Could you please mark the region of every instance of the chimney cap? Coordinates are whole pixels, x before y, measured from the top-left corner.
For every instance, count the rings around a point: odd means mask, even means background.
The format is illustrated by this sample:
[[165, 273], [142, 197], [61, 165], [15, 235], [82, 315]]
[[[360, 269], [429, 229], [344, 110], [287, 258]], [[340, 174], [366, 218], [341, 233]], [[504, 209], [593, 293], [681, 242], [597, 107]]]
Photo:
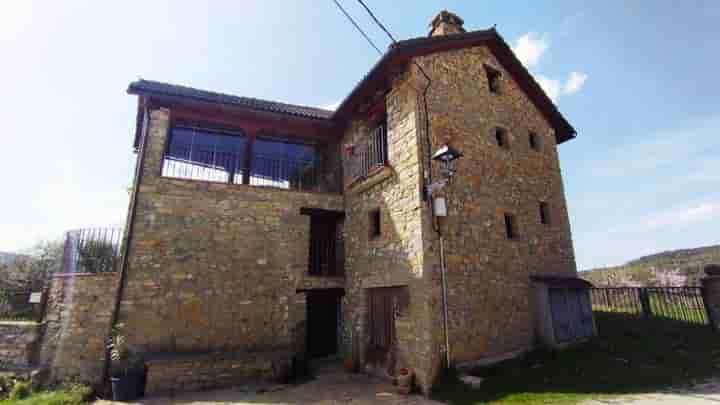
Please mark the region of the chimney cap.
[[431, 30], [430, 35], [444, 35], [450, 33], [461, 33], [466, 31], [463, 27], [464, 20], [456, 14], [446, 10], [442, 10], [434, 17], [430, 24]]

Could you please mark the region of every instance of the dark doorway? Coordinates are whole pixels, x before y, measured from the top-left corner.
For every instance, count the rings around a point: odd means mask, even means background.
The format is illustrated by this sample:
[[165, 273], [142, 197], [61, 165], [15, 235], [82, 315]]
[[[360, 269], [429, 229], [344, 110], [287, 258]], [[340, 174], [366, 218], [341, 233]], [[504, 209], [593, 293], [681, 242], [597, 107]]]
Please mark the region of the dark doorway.
[[337, 354], [338, 348], [338, 331], [340, 311], [340, 295], [328, 292], [307, 292], [306, 302], [307, 304], [307, 350], [308, 354], [311, 358], [326, 357]]

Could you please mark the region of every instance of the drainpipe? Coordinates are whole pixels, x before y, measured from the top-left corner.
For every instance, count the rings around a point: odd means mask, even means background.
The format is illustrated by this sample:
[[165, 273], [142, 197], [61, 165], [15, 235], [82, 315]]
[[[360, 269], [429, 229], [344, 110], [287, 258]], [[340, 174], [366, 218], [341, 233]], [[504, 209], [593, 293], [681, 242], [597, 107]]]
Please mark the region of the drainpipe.
[[[148, 135], [151, 121], [149, 108], [145, 104], [143, 114], [144, 118], [140, 144], [138, 161], [136, 168], [128, 218], [127, 223], [127, 236], [124, 243], [120, 270], [120, 278], [111, 319], [110, 328], [107, 335], [109, 336], [119, 317], [119, 311], [125, 283], [127, 268], [129, 257], [129, 249], [132, 238], [137, 206], [137, 201], [144, 167], [146, 147], [148, 140]], [[103, 381], [107, 380], [110, 365], [109, 350], [106, 350], [106, 356], [103, 371]], [[142, 101], [146, 104], [146, 99]]]
[[451, 365], [450, 357], [449, 330], [448, 321], [449, 317], [448, 315], [447, 280], [444, 251], [444, 238], [442, 234], [438, 232], [439, 236], [440, 252], [441, 272], [443, 303], [444, 327], [445, 337], [446, 359], [446, 365], [449, 369]]
[[446, 367], [450, 369], [451, 363], [451, 354], [449, 339], [449, 319], [447, 289], [447, 272], [444, 253], [444, 238], [434, 211], [434, 206], [428, 191], [428, 187], [432, 182], [432, 155], [433, 151], [430, 133], [429, 112], [427, 101], [427, 96], [432, 84], [431, 78], [429, 76], [418, 62], [414, 60], [414, 64], [427, 81], [422, 93], [424, 122], [427, 151], [428, 165], [425, 175], [425, 183], [423, 186], [423, 197], [429, 199], [431, 222], [434, 230], [437, 234], [439, 239], [440, 247], [441, 281], [443, 313], [443, 322], [445, 339]]

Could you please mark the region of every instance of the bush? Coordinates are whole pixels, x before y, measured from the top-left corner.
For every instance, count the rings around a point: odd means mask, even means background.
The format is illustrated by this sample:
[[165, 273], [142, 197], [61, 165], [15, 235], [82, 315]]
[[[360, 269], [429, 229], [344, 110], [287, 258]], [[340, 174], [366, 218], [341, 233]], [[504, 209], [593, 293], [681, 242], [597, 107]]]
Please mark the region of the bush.
[[21, 381], [17, 381], [10, 392], [9, 397], [10, 400], [15, 400], [15, 401], [27, 398], [30, 394], [31, 391], [29, 382]]

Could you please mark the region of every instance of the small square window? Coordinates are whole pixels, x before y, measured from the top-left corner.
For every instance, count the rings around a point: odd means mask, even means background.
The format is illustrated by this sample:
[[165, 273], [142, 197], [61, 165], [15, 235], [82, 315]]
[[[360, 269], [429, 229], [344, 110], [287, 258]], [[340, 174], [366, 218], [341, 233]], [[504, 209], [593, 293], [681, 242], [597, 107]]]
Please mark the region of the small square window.
[[488, 84], [489, 91], [492, 93], [499, 93], [500, 82], [501, 72], [498, 70], [488, 65], [484, 65], [484, 67]]
[[495, 129], [495, 136], [498, 147], [499, 146], [508, 150], [509, 146], [507, 132], [505, 129], [499, 127]]
[[551, 217], [549, 204], [545, 202], [540, 202], [539, 205], [539, 210], [541, 223], [544, 224], [549, 225], [551, 222]]
[[516, 239], [518, 236], [516, 220], [514, 215], [506, 213], [504, 216], [506, 232], [507, 239]]
[[536, 151], [540, 151], [541, 149], [541, 142], [540, 138], [537, 133], [533, 132], [529, 132], [529, 142], [530, 148]]
[[381, 237], [381, 213], [379, 209], [374, 209], [369, 212], [370, 236], [371, 239]]

